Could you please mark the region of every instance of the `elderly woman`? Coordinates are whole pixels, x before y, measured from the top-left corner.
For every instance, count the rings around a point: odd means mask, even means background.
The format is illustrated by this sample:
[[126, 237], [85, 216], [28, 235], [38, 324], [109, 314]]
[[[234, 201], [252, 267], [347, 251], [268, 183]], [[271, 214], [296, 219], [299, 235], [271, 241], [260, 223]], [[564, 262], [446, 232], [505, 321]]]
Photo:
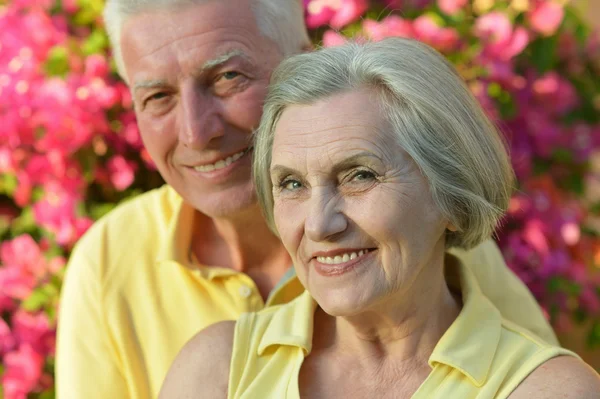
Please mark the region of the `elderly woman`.
[[600, 398], [600, 381], [597, 375], [571, 352], [549, 344], [505, 318], [482, 293], [471, 271], [446, 252], [451, 247], [470, 248], [490, 237], [508, 205], [513, 176], [503, 142], [452, 66], [427, 45], [405, 39], [388, 39], [379, 43], [352, 44], [291, 57], [276, 70], [256, 140], [254, 174], [258, 195], [267, 219], [292, 257], [298, 277], [307, 291], [286, 305], [244, 315], [238, 322], [222, 322], [203, 331], [183, 349], [166, 380], [163, 397], [174, 398], [196, 392], [198, 397], [261, 398], [544, 398]]

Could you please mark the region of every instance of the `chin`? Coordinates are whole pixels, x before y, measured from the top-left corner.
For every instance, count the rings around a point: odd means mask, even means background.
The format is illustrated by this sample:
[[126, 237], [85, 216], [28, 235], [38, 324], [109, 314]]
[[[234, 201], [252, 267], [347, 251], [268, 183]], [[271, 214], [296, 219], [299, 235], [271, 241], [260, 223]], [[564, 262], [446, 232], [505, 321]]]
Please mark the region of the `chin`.
[[212, 218], [225, 218], [234, 216], [254, 207], [258, 204], [253, 187], [250, 183], [247, 187], [236, 187], [216, 193], [193, 193], [185, 200], [189, 203], [198, 211]]
[[333, 291], [325, 295], [313, 295], [322, 310], [331, 316], [338, 317], [349, 317], [354, 316], [363, 312], [369, 308], [369, 304], [373, 302], [369, 298], [365, 298], [360, 291], [349, 293], [342, 293]]

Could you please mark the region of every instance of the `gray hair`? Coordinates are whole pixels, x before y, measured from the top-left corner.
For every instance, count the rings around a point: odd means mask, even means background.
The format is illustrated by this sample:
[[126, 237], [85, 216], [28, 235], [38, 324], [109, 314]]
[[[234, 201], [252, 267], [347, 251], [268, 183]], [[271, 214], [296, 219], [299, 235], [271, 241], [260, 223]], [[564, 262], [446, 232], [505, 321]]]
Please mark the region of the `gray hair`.
[[[305, 47], [311, 44], [305, 27], [303, 10], [300, 0], [253, 0], [253, 8], [260, 33], [275, 42], [284, 57], [299, 52]], [[118, 72], [122, 78], [126, 80], [126, 72], [121, 50], [121, 33], [123, 25], [129, 17], [151, 10], [169, 9], [204, 3], [208, 1], [224, 1], [222, 0], [107, 0], [103, 14], [106, 28], [113, 51], [113, 55], [116, 62]]]
[[469, 249], [491, 236], [508, 206], [513, 187], [514, 176], [503, 139], [452, 65], [435, 50], [413, 39], [390, 38], [379, 42], [359, 44], [353, 43], [294, 56], [286, 60], [274, 71], [260, 126], [255, 135], [253, 171], [258, 198], [270, 228], [277, 233], [273, 213], [273, 197], [270, 170], [275, 128], [282, 113], [289, 105], [309, 105], [338, 93], [368, 87], [376, 89], [382, 109], [398, 139], [400, 144], [416, 163], [428, 181], [433, 199], [444, 216], [457, 228], [456, 232], [447, 231], [446, 246]]

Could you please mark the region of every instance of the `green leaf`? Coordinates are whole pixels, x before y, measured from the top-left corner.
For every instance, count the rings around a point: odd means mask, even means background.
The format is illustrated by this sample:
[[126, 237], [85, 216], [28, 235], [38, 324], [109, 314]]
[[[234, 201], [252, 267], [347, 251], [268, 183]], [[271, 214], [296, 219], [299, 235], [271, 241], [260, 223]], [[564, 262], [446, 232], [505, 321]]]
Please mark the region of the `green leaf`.
[[592, 349], [595, 348], [600, 347], [600, 321], [595, 320], [592, 326], [593, 327], [591, 327], [586, 340], [588, 347]]
[[553, 151], [552, 155], [552, 159], [557, 162], [564, 163], [571, 163], [573, 160], [573, 155], [569, 150], [562, 148], [558, 148]]
[[104, 32], [100, 30], [94, 30], [88, 37], [84, 43], [82, 48], [83, 53], [88, 56], [92, 54], [101, 53], [107, 48], [108, 44], [108, 39]]
[[531, 61], [534, 65], [539, 73], [543, 74], [549, 71], [555, 67], [557, 62], [556, 52], [558, 36], [553, 36], [546, 38], [540, 38], [534, 41], [531, 45]]
[[46, 292], [42, 289], [36, 289], [31, 293], [29, 297], [22, 302], [21, 307], [27, 311], [32, 312], [39, 310], [45, 306], [49, 302], [50, 298]]
[[38, 231], [38, 227], [35, 221], [33, 211], [31, 207], [28, 207], [23, 209], [23, 210], [19, 216], [13, 220], [11, 230], [14, 236], [16, 236], [27, 233], [33, 233]]
[[547, 282], [547, 288], [550, 293], [554, 293], [559, 292], [562, 285], [561, 283], [561, 279], [557, 277], [551, 277]]
[[105, 203], [103, 204], [97, 204], [92, 206], [90, 210], [90, 217], [94, 220], [96, 220], [103, 216], [112, 210], [117, 205], [113, 203]]
[[0, 193], [6, 194], [12, 197], [12, 196], [16, 190], [18, 183], [17, 176], [7, 173], [3, 173], [0, 178]]
[[51, 76], [65, 76], [69, 70], [69, 56], [67, 48], [63, 46], [55, 46], [50, 50], [47, 58], [43, 66], [44, 71]]

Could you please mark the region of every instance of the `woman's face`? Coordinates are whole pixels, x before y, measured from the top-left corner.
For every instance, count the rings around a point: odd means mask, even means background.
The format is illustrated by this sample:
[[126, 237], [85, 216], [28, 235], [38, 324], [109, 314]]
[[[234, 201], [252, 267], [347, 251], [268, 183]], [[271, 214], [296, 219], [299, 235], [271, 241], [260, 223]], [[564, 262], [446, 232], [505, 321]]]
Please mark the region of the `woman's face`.
[[276, 127], [271, 168], [274, 200], [274, 219], [284, 245], [292, 256], [299, 279], [326, 312], [336, 316], [351, 316], [383, 304], [388, 299], [411, 293], [417, 288], [415, 281], [423, 282], [430, 271], [427, 267], [444, 252], [444, 233], [448, 225], [431, 198], [427, 182], [415, 163], [398, 143], [379, 109], [379, 103], [374, 91], [362, 89], [336, 95], [309, 106], [291, 106], [284, 111]]

